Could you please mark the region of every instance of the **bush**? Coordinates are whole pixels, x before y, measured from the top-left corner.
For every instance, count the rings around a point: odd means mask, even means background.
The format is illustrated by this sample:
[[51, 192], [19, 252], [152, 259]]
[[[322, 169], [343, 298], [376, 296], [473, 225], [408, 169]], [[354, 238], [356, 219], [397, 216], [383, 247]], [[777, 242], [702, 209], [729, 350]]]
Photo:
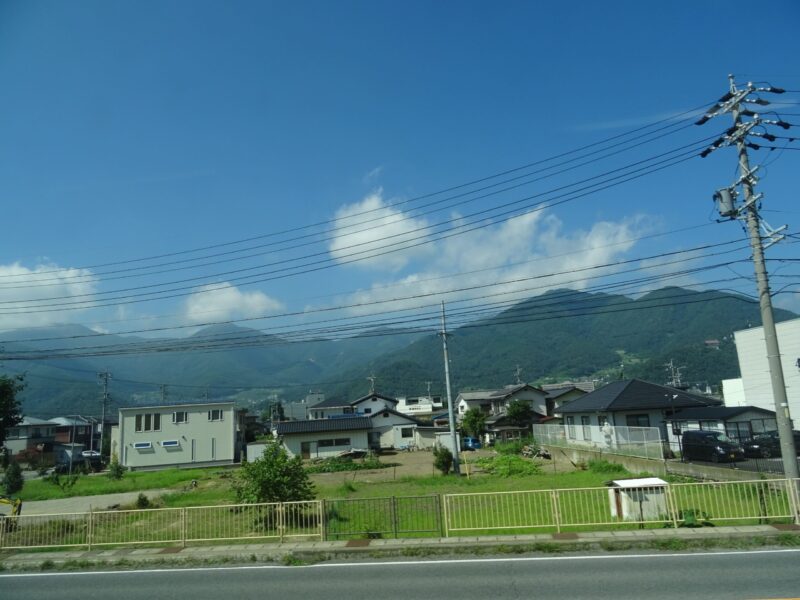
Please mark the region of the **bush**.
[[151, 503], [149, 499], [145, 494], [140, 492], [138, 495], [136, 502], [136, 509], [147, 509], [151, 507]]
[[538, 446], [532, 437], [526, 437], [518, 440], [514, 440], [510, 441], [497, 443], [494, 448], [497, 453], [505, 455], [517, 455], [521, 454], [524, 447], [529, 446], [536, 451], [538, 450]]
[[449, 473], [453, 464], [453, 456], [450, 450], [443, 446], [437, 446], [433, 448], [434, 460], [434, 466], [444, 475]]
[[267, 441], [262, 457], [242, 465], [237, 477], [233, 482], [233, 487], [238, 503], [286, 502], [291, 501], [310, 500], [315, 497], [314, 489], [300, 457], [289, 458], [286, 451], [277, 440]]
[[501, 477], [515, 477], [535, 475], [540, 474], [540, 466], [534, 462], [515, 455], [499, 455], [501, 456], [481, 458], [477, 461], [478, 465], [485, 471], [491, 474]]
[[12, 460], [6, 468], [3, 481], [3, 485], [6, 494], [10, 495], [15, 494], [22, 490], [24, 483], [24, 481], [21, 468], [18, 462]]
[[349, 457], [333, 457], [321, 460], [306, 468], [307, 473], [327, 473], [391, 468], [399, 463], [382, 463], [375, 453], [370, 452], [361, 462], [357, 462]]
[[113, 453], [111, 460], [108, 470], [108, 477], [113, 480], [121, 480], [125, 473], [126, 468], [119, 463], [118, 457], [116, 453]]
[[597, 459], [588, 461], [588, 469], [593, 472], [598, 473], [623, 474], [628, 473], [627, 469], [621, 464], [611, 462], [601, 459]]

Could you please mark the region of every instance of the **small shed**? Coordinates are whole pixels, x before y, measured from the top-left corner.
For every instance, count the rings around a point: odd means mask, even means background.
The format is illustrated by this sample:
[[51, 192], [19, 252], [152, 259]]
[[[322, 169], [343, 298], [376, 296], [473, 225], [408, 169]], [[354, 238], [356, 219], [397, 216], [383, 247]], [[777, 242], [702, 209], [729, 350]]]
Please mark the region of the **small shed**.
[[659, 478], [653, 477], [641, 478], [623, 479], [607, 482], [609, 498], [609, 504], [611, 516], [620, 520], [636, 522], [656, 521], [668, 514], [666, 498], [666, 490], [667, 482]]

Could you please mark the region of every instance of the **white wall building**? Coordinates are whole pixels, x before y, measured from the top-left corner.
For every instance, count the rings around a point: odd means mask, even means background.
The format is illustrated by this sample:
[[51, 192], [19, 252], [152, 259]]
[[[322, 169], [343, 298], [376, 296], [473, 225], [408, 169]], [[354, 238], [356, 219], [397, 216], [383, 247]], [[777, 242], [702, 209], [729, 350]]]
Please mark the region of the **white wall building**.
[[[745, 404], [760, 407], [771, 411], [775, 409], [773, 392], [768, 366], [766, 345], [763, 327], [756, 327], [735, 332], [735, 337]], [[777, 323], [776, 327], [790, 412], [795, 422], [800, 418], [800, 369], [797, 364], [800, 359], [800, 318]], [[729, 385], [737, 402], [741, 401], [734, 388]], [[726, 405], [731, 406], [729, 402], [726, 392]]]
[[210, 403], [182, 404], [159, 406], [120, 408], [119, 413], [119, 425], [112, 429], [111, 453], [116, 453], [121, 465], [132, 469], [195, 465], [200, 466], [234, 463], [237, 422], [233, 402], [214, 402]]

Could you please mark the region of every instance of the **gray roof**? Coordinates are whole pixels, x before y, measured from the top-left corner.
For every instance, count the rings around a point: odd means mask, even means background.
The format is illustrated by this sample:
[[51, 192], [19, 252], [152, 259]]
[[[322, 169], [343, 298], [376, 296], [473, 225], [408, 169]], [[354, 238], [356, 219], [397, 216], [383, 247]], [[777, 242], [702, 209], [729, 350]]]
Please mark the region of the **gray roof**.
[[30, 425], [34, 426], [43, 425], [54, 425], [53, 421], [41, 419], [35, 417], [25, 416], [22, 420], [17, 426], [26, 426]]
[[612, 382], [596, 391], [587, 394], [568, 403], [558, 410], [563, 414], [594, 412], [609, 412], [631, 410], [652, 410], [715, 406], [721, 405], [721, 400], [689, 393], [673, 388], [652, 383], [637, 379], [630, 379]]
[[498, 389], [480, 390], [464, 392], [460, 392], [459, 397], [466, 401], [476, 401], [483, 400], [487, 401], [504, 399], [526, 388], [541, 392], [544, 391], [539, 388], [524, 383]]
[[666, 420], [719, 420], [723, 421], [748, 412], [757, 412], [766, 415], [775, 416], [775, 412], [763, 408], [751, 406], [734, 407], [715, 406], [709, 407], [688, 408], [676, 411], [674, 415]]
[[332, 398], [326, 399], [310, 407], [311, 409], [324, 408], [337, 408], [355, 406], [355, 405], [373, 398], [378, 398], [392, 403], [396, 405], [399, 401], [399, 400], [374, 392], [367, 395], [351, 401], [345, 400], [338, 398]]
[[588, 393], [586, 391], [576, 386], [571, 385], [567, 386], [558, 388], [554, 388], [547, 390], [547, 398], [555, 400], [564, 395], [573, 391], [578, 391], [584, 394]]
[[322, 419], [299, 421], [288, 421], [278, 423], [275, 428], [278, 435], [294, 434], [301, 433], [311, 433], [345, 431], [367, 430], [372, 428], [372, 420], [368, 417], [341, 417], [343, 418]]
[[374, 418], [376, 416], [381, 414], [386, 413], [398, 416], [404, 418], [413, 423], [418, 424], [422, 424], [422, 422], [414, 417], [399, 412], [388, 408], [385, 408], [375, 413], [370, 414], [370, 418]]

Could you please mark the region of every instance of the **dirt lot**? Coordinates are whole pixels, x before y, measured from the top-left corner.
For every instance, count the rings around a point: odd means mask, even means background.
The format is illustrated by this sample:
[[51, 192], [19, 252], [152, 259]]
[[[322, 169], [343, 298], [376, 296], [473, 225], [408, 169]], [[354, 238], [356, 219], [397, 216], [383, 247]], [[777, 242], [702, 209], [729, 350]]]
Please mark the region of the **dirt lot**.
[[[412, 452], [385, 452], [380, 455], [380, 460], [385, 463], [398, 463], [398, 466], [385, 469], [330, 473], [311, 474], [312, 481], [321, 485], [332, 485], [341, 483], [344, 479], [366, 483], [389, 481], [406, 477], [423, 477], [435, 475], [436, 471], [433, 465], [433, 452], [424, 450]], [[496, 452], [491, 449], [484, 449], [476, 451], [462, 452], [461, 457], [463, 474], [468, 468], [471, 474], [477, 474], [481, 471], [476, 468], [475, 461], [479, 458], [487, 456], [495, 456]], [[567, 472], [576, 469], [565, 456], [556, 454], [552, 460], [542, 460], [543, 472]]]

